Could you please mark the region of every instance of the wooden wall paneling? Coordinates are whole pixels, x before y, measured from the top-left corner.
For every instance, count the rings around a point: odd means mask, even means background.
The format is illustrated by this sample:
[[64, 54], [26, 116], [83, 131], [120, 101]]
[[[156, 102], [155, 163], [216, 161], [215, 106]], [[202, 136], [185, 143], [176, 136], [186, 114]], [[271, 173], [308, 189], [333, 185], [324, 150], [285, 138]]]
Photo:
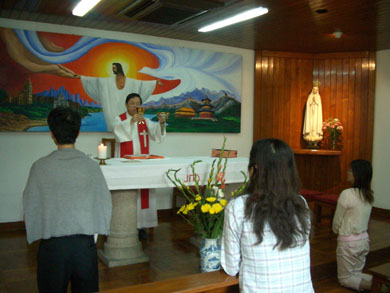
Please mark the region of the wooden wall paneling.
[[368, 127], [367, 141], [372, 143], [367, 143], [368, 146], [367, 151], [367, 159], [372, 160], [373, 147], [373, 143], [374, 117], [375, 92], [375, 75], [376, 57], [375, 52], [369, 52], [369, 62], [368, 67], [369, 73], [368, 80], [369, 78], [368, 87], [368, 100], [369, 98], [368, 106], [367, 129]]
[[324, 97], [330, 97], [331, 95], [330, 88], [331, 90], [330, 84], [331, 86], [331, 69], [330, 71], [331, 65], [331, 61], [329, 60], [321, 60], [321, 63], [324, 63], [323, 69], [324, 71], [324, 80], [323, 85], [320, 89], [320, 93], [322, 97], [323, 109], [323, 120], [330, 118], [329, 116], [331, 111], [330, 107], [331, 101], [330, 99]]
[[343, 59], [342, 72], [343, 76], [342, 77], [342, 100], [341, 102], [342, 112], [340, 116], [344, 118], [343, 125], [344, 125], [349, 122], [348, 121], [348, 111], [349, 91], [348, 92], [349, 84], [349, 78], [350, 74], [349, 69], [350, 60], [346, 58], [347, 59]]
[[346, 122], [344, 126], [344, 131], [343, 138], [344, 148], [343, 153], [349, 153], [353, 157], [354, 143], [354, 134], [356, 130], [353, 128], [355, 117], [355, 110], [356, 106], [355, 99], [355, 93], [356, 75], [355, 60], [350, 58], [349, 71], [349, 92], [348, 99], [349, 97], [348, 106], [348, 116]]
[[296, 58], [296, 81], [293, 85], [295, 89], [295, 94], [292, 98], [295, 106], [293, 110], [292, 108], [291, 114], [294, 119], [293, 130], [292, 128], [290, 139], [290, 144], [293, 148], [297, 147], [301, 147], [301, 142], [303, 122], [303, 112], [304, 106], [302, 109], [301, 103], [302, 99], [301, 88], [303, 86], [303, 82], [302, 78], [304, 69], [303, 65], [304, 65], [301, 58]]
[[344, 75], [343, 68], [343, 59], [337, 59], [336, 62], [336, 94], [335, 113], [335, 117], [339, 118], [343, 117], [342, 114], [343, 88], [343, 73]]
[[272, 137], [273, 133], [273, 112], [272, 110], [274, 101], [272, 99], [272, 76], [270, 75], [271, 59], [273, 57], [267, 57], [265, 58], [266, 62], [264, 64], [266, 65], [264, 71], [264, 83], [266, 87], [265, 88], [265, 93], [264, 97], [266, 98], [267, 102], [265, 105], [266, 106], [264, 110], [263, 110], [265, 117], [266, 122], [264, 122], [270, 126], [265, 129], [265, 133], [266, 137]]
[[262, 124], [258, 126], [260, 132], [266, 131], [268, 131], [263, 129], [263, 124], [264, 126], [266, 122], [268, 117], [267, 116], [266, 109], [270, 106], [266, 104], [268, 103], [269, 104], [270, 102], [269, 95], [267, 95], [268, 88], [267, 83], [267, 76], [268, 62], [268, 58], [263, 56], [262, 60], [261, 73], [262, 77], [261, 88], [261, 94], [262, 104], [261, 102], [262, 108], [261, 112], [262, 118]]
[[253, 140], [256, 141], [256, 138], [259, 137], [260, 126], [262, 123], [262, 119], [261, 117], [262, 113], [262, 109], [261, 104], [263, 100], [261, 97], [261, 93], [260, 91], [262, 83], [262, 71], [260, 70], [262, 65], [262, 58], [261, 54], [256, 54], [255, 57], [255, 67], [254, 96], [254, 100], [253, 115], [254, 119], [253, 124]]
[[263, 119], [263, 124], [259, 126], [261, 131], [267, 137], [271, 135], [272, 133], [272, 122], [270, 126], [265, 129], [263, 127], [263, 125], [269, 125], [271, 120], [271, 114], [269, 110], [270, 109], [272, 108], [272, 102], [273, 102], [270, 95], [271, 91], [271, 87], [269, 84], [270, 82], [268, 73], [269, 67], [269, 57], [263, 57], [262, 60], [262, 98], [265, 99], [265, 103], [264, 103], [262, 111]]
[[327, 116], [329, 118], [338, 118], [334, 116], [337, 114], [336, 113], [336, 108], [337, 88], [337, 70], [336, 72], [337, 64], [337, 60], [335, 59], [331, 59], [330, 72], [330, 94], [329, 98], [330, 102], [330, 111]]
[[293, 89], [290, 99], [292, 106], [290, 111], [291, 123], [292, 128], [289, 133], [290, 135], [287, 141], [292, 148], [300, 148], [306, 144], [302, 137], [302, 133], [306, 101], [312, 87], [311, 85], [312, 81], [312, 61], [304, 58], [295, 58], [293, 61], [293, 67], [291, 73], [294, 77], [291, 86]]
[[288, 131], [289, 127], [288, 123], [286, 123], [287, 118], [286, 120], [285, 114], [288, 109], [288, 108], [284, 106], [284, 104], [286, 100], [284, 96], [284, 69], [285, 71], [284, 62], [284, 58], [277, 58], [277, 69], [276, 73], [278, 74], [274, 77], [276, 77], [277, 91], [278, 100], [278, 104], [279, 118], [280, 116], [278, 127], [279, 125], [278, 133], [277, 131], [277, 136], [280, 137], [285, 129]]
[[[343, 95], [342, 97], [343, 91], [343, 59], [339, 58], [335, 60], [335, 72], [336, 78], [334, 86], [336, 90], [334, 110], [334, 117], [339, 119], [343, 123], [344, 118], [342, 115], [343, 110], [342, 107]], [[343, 181], [344, 171], [344, 167], [342, 163], [343, 161], [343, 157], [338, 157], [338, 165], [335, 166], [337, 171], [337, 177], [333, 178], [331, 190], [334, 192], [339, 184], [339, 183]], [[332, 158], [335, 159], [337, 158]]]
[[275, 103], [274, 96], [273, 96], [275, 85], [274, 87], [273, 70], [273, 65], [274, 57], [268, 57], [267, 78], [268, 91], [267, 92], [268, 101], [268, 105], [267, 109], [269, 109], [267, 112], [267, 120], [272, 122], [272, 127], [269, 127], [268, 136], [273, 138], [275, 130], [275, 125], [276, 117], [274, 116], [275, 112], [273, 110], [275, 107]]
[[[367, 140], [369, 133], [369, 129], [368, 125], [369, 121], [368, 117], [369, 117], [369, 81], [369, 58], [367, 57], [362, 59], [362, 68], [363, 72], [362, 77], [363, 82], [362, 83], [362, 109], [364, 109], [364, 111], [362, 111], [362, 116], [361, 118], [362, 122], [361, 133], [361, 137], [365, 140]], [[369, 147], [367, 143], [363, 143], [365, 144], [362, 144], [361, 154], [361, 158], [365, 159], [369, 159], [372, 157], [371, 156], [368, 152]]]
[[[361, 63], [362, 71], [361, 93], [361, 109], [362, 107], [361, 116], [361, 120], [360, 135], [361, 139], [362, 139], [366, 140], [368, 132], [367, 133], [367, 128], [368, 106], [368, 58], [362, 58], [362, 65]], [[360, 158], [367, 159], [366, 154], [367, 156], [367, 151], [366, 153], [367, 148], [365, 143], [363, 143], [362, 145], [361, 143], [360, 154]]]
[[[354, 96], [355, 104], [354, 121], [353, 125], [350, 125], [351, 128], [354, 129], [353, 134], [353, 151], [352, 149], [353, 158], [360, 158], [360, 147], [361, 135], [360, 131], [361, 123], [361, 100], [362, 98], [361, 91], [362, 75], [361, 58], [355, 60], [355, 69], [356, 73], [355, 78], [356, 79]], [[347, 138], [350, 139], [352, 138]]]
[[279, 64], [280, 58], [274, 56], [273, 61], [273, 84], [275, 85], [273, 88], [273, 99], [276, 103], [276, 107], [273, 107], [274, 127], [274, 131], [273, 135], [276, 137], [280, 137], [281, 134], [283, 130], [282, 128], [283, 122], [282, 118], [280, 114], [280, 110], [283, 108], [281, 104], [281, 99], [279, 89], [281, 88], [279, 80], [280, 78], [279, 68], [280, 70]]
[[[343, 58], [342, 71], [342, 98], [341, 105], [342, 111], [340, 116], [345, 121], [342, 121], [344, 129], [342, 136], [342, 143], [344, 152], [349, 149], [350, 145], [351, 144], [347, 144], [348, 140], [345, 139], [346, 135], [345, 134], [345, 126], [348, 125], [348, 114], [349, 90], [348, 92], [349, 86], [349, 79], [350, 73], [349, 69], [350, 59], [346, 58], [344, 60]], [[345, 164], [341, 164], [341, 182], [346, 182], [346, 171], [348, 170], [348, 166]], [[346, 186], [342, 185], [344, 186], [340, 186], [340, 187], [345, 188]]]
[[375, 86], [375, 52], [351, 52], [324, 54], [307, 54], [260, 51], [256, 53], [257, 64], [260, 59], [263, 66], [256, 66], [256, 83], [255, 96], [255, 107], [262, 115], [261, 125], [254, 130], [254, 139], [263, 138], [273, 136], [284, 140], [293, 148], [300, 148], [305, 145], [302, 136], [303, 119], [307, 97], [315, 80], [320, 80], [320, 91], [323, 107], [323, 120], [331, 117], [340, 119], [344, 125], [343, 142], [343, 149], [340, 156], [318, 156], [296, 155], [298, 169], [305, 187], [318, 189], [327, 192], [338, 192], [347, 186], [346, 179], [346, 172], [351, 160], [359, 158], [371, 159], [372, 150], [373, 125]]
[[[288, 136], [291, 132], [293, 127], [291, 124], [290, 117], [290, 110], [292, 106], [292, 102], [290, 96], [290, 85], [291, 79], [289, 75], [290, 71], [289, 71], [291, 67], [290, 66], [291, 60], [287, 58], [279, 58], [281, 59], [281, 63], [283, 67], [283, 70], [281, 70], [281, 77], [280, 77], [282, 81], [281, 85], [283, 88], [281, 92], [281, 93], [283, 101], [282, 107], [280, 107], [284, 109], [280, 112], [283, 117], [284, 125], [282, 132], [281, 137], [283, 137], [283, 133], [287, 133]], [[287, 141], [288, 137], [287, 136], [283, 138], [285, 138]]]
[[325, 53], [313, 54], [312, 57], [314, 59], [321, 59], [326, 60], [337, 59], [352, 58], [350, 59], [364, 58], [369, 56], [370, 54], [370, 52], [366, 51], [361, 51], [363, 52], [356, 51], [358, 52], [341, 52], [329, 53]]
[[285, 137], [286, 142], [290, 144], [291, 148], [292, 147], [296, 146], [294, 139], [295, 128], [297, 128], [296, 121], [297, 114], [300, 109], [298, 109], [297, 104], [297, 93], [296, 91], [298, 83], [299, 82], [297, 76], [297, 59], [293, 58], [289, 60], [290, 66], [290, 70], [289, 74], [291, 75], [290, 84], [290, 101], [289, 118], [291, 126], [289, 133], [286, 134], [286, 139]]
[[284, 113], [286, 122], [289, 125], [283, 130], [283, 134], [280, 138], [286, 140], [284, 141], [289, 141], [290, 139], [290, 135], [294, 126], [293, 125], [291, 121], [290, 113], [292, 108], [293, 108], [294, 104], [291, 98], [292, 92], [292, 83], [293, 83], [291, 75], [292, 65], [293, 59], [291, 58], [287, 58], [281, 57], [285, 62], [285, 71], [283, 72], [284, 78], [284, 87], [285, 89], [284, 94], [284, 98], [287, 103], [285, 105], [286, 109]]

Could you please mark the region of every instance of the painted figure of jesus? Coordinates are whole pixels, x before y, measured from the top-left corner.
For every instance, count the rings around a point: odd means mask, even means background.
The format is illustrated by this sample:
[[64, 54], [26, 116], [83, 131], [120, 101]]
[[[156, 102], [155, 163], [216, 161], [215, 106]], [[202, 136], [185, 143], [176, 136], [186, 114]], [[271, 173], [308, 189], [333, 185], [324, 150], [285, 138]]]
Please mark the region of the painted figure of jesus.
[[81, 76], [81, 82], [87, 94], [96, 101], [102, 104], [105, 119], [107, 127], [107, 131], [112, 131], [113, 129], [112, 125], [114, 118], [123, 112], [123, 102], [129, 93], [136, 92], [146, 100], [153, 92], [157, 85], [163, 85], [160, 81], [156, 80], [146, 81], [127, 78], [124, 73], [120, 63], [112, 63], [112, 69], [115, 76], [102, 78]]

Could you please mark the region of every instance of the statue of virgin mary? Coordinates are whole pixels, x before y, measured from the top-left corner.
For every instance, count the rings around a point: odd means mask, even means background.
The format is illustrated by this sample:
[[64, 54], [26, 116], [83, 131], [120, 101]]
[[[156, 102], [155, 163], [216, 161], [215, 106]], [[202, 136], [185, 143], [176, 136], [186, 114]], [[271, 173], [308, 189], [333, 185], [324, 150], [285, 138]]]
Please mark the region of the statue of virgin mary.
[[308, 97], [306, 104], [306, 108], [304, 121], [303, 132], [303, 137], [308, 143], [308, 148], [318, 148], [317, 143], [323, 139], [322, 122], [322, 107], [321, 98], [319, 92], [319, 83], [320, 82], [316, 81], [311, 92]]

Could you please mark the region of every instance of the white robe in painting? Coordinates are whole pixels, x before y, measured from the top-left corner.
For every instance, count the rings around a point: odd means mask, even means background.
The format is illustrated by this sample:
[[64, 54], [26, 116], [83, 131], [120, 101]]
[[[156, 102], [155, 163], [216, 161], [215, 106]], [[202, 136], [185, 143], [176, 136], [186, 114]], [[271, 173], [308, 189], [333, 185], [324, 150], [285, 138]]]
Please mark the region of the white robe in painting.
[[107, 131], [112, 131], [112, 125], [114, 118], [123, 112], [125, 108], [126, 97], [131, 93], [138, 93], [145, 102], [153, 92], [156, 86], [156, 81], [144, 81], [128, 78], [127, 78], [123, 89], [119, 90], [116, 85], [115, 77], [102, 78], [81, 76], [81, 82], [87, 94], [96, 101], [102, 104], [105, 120], [107, 127]]
[[[122, 120], [119, 116], [116, 116], [113, 123], [113, 131], [117, 141], [116, 148], [116, 157], [120, 157], [120, 142], [133, 141], [133, 152], [135, 156], [141, 154], [140, 137], [138, 131], [137, 123], [130, 123], [132, 116], [126, 112], [126, 119]], [[145, 209], [141, 209], [141, 201], [140, 190], [137, 199], [137, 229], [155, 227], [158, 225], [156, 201], [156, 189], [149, 189], [149, 208]], [[146, 118], [144, 119], [148, 128], [148, 133], [149, 139], [159, 143], [163, 141], [166, 135], [165, 124], [162, 130], [161, 129], [160, 123], [155, 123]]]

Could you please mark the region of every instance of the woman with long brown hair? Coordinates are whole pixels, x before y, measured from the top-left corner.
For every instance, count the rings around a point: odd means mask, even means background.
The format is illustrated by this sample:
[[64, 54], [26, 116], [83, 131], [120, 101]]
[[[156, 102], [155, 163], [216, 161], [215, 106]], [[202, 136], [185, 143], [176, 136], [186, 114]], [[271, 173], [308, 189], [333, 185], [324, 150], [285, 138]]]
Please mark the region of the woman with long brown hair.
[[310, 248], [309, 244], [310, 220], [310, 212], [306, 202], [303, 197], [299, 195], [300, 183], [292, 150], [285, 142], [277, 139], [264, 139], [256, 142], [251, 148], [249, 166], [250, 182], [245, 195], [240, 196], [230, 201], [225, 211], [224, 229], [222, 243], [221, 264], [227, 274], [232, 275], [239, 273], [240, 291], [247, 292], [313, 292], [310, 270]]

